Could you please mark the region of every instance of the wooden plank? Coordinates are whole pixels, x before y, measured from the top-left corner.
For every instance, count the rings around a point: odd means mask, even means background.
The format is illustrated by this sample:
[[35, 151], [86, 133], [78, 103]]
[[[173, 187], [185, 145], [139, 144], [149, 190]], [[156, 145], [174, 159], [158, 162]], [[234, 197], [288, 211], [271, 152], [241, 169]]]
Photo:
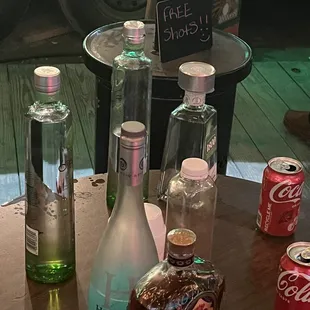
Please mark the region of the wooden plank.
[[255, 62], [254, 66], [258, 71], [264, 78], [277, 94], [285, 103], [290, 109], [301, 110], [309, 110], [310, 104], [309, 98], [296, 83], [288, 73], [280, 66], [278, 62]]
[[[239, 85], [237, 95], [238, 104], [236, 105], [235, 112], [238, 118], [267, 162], [271, 158], [278, 156], [284, 156], [296, 158], [304, 151], [304, 146], [293, 137], [286, 134], [282, 122], [283, 116], [288, 107], [285, 104], [277, 95], [267, 82], [263, 78], [255, 68], [248, 79], [242, 83], [245, 86]], [[310, 184], [306, 184], [305, 189], [305, 195], [310, 196]], [[310, 171], [309, 163], [304, 163], [305, 172]]]
[[227, 169], [226, 174], [227, 176], [231, 176], [236, 178], [240, 178], [242, 179], [243, 177], [237, 166], [234, 162], [232, 158], [229, 156], [228, 155]]
[[263, 112], [253, 99], [255, 98], [250, 97], [256, 93], [254, 92], [249, 94], [242, 85], [238, 85], [237, 102], [235, 109], [235, 114], [238, 118], [264, 158], [267, 161], [273, 157], [280, 156], [294, 156], [294, 154], [284, 140], [279, 134]]
[[[260, 153], [257, 148], [241, 124], [237, 117], [234, 116], [233, 122], [231, 139], [230, 146], [230, 156], [233, 161], [240, 172], [242, 176], [242, 178], [253, 181], [258, 182], [262, 182], [262, 174], [266, 164], [266, 160], [264, 158]], [[237, 99], [236, 106], [239, 105], [238, 101]]]
[[85, 66], [84, 64], [67, 64], [66, 67], [71, 87], [73, 93], [75, 98], [75, 102], [77, 110], [80, 120], [82, 128], [86, 141], [87, 146], [89, 151], [92, 163], [94, 166], [95, 146], [95, 135], [96, 113], [95, 103], [96, 93], [95, 89], [96, 85], [95, 75], [90, 72]]
[[[310, 64], [309, 62], [289, 61], [280, 61], [279, 64], [287, 73], [297, 84], [304, 92], [308, 97], [309, 99], [310, 97]], [[306, 111], [310, 110], [310, 104], [308, 104], [308, 107], [304, 107]]]
[[0, 65], [0, 148], [1, 152], [0, 161], [0, 204], [21, 195], [21, 188], [18, 170], [15, 145], [15, 141], [11, 107], [9, 83], [6, 65]]
[[[289, 109], [298, 110], [310, 110], [310, 99], [305, 93], [296, 83], [288, 73], [277, 63], [256, 63], [255, 66], [260, 73], [268, 83], [275, 91], [278, 95], [283, 101]], [[303, 143], [297, 138], [289, 133], [283, 126], [280, 127], [283, 128], [286, 141], [289, 141], [290, 145], [294, 145], [294, 152], [299, 160], [304, 163], [305, 168], [310, 172], [310, 165], [309, 161], [310, 157], [310, 150], [309, 146]], [[280, 115], [282, 119], [284, 115]]]
[[276, 48], [278, 49], [272, 48], [255, 48], [253, 51], [254, 60], [257, 61], [261, 62], [276, 61], [305, 61], [303, 62], [309, 61], [310, 50], [309, 46], [304, 48], [282, 48], [284, 49]]
[[[35, 92], [33, 86], [33, 71], [36, 66], [30, 65], [8, 65], [9, 72], [9, 76], [11, 83], [12, 105], [14, 115], [13, 119], [15, 127], [15, 131], [17, 150], [18, 165], [21, 177], [22, 190], [24, 187], [24, 119], [23, 115], [28, 105], [32, 104], [35, 100]], [[59, 66], [62, 71], [62, 82], [61, 97], [69, 106], [72, 112], [73, 118], [74, 142], [74, 174], [75, 178], [93, 174], [93, 172], [89, 155], [87, 150], [86, 145], [77, 114], [72, 93], [65, 70]]]
[[[295, 137], [289, 134], [286, 130], [283, 124], [283, 118], [288, 108], [286, 104], [278, 95], [259, 72], [254, 67], [251, 74], [244, 82], [242, 83], [255, 101], [257, 105], [263, 112], [261, 115], [265, 114], [281, 138], [276, 141], [270, 140], [265, 141], [273, 141], [273, 143], [269, 142], [270, 146], [276, 151], [278, 155], [285, 156], [294, 157], [302, 161], [306, 160], [304, 164], [305, 169], [310, 173], [310, 163], [308, 160], [310, 156], [309, 148]], [[243, 107], [246, 108], [246, 102]], [[267, 130], [266, 129], [264, 133], [265, 135]], [[282, 143], [284, 141], [287, 143]], [[268, 135], [269, 129], [267, 133]]]

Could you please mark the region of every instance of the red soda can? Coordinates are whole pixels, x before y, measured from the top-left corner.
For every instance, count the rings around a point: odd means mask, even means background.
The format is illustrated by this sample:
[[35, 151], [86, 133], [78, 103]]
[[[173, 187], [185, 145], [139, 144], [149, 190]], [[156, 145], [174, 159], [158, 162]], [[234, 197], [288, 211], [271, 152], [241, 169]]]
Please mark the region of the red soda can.
[[272, 236], [290, 236], [295, 232], [298, 220], [303, 187], [305, 179], [301, 163], [297, 160], [285, 157], [278, 157], [270, 160], [264, 171], [257, 220], [257, 224], [261, 231]]
[[280, 260], [279, 272], [277, 284], [277, 293], [275, 303], [275, 310], [310, 310], [310, 242], [297, 242], [290, 245], [287, 249], [287, 251]]

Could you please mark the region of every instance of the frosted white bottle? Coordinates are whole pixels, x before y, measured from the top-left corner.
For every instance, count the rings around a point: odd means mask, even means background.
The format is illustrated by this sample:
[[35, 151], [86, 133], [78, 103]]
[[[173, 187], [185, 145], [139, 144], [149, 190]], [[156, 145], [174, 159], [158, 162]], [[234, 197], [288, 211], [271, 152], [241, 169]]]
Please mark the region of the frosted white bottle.
[[89, 290], [88, 305], [88, 310], [102, 310], [107, 309], [126, 310], [130, 294], [139, 278], [155, 265], [158, 261], [158, 255], [154, 241], [146, 216], [143, 199], [143, 182], [145, 159], [145, 144], [146, 131], [145, 127], [141, 122], [130, 121], [122, 124], [121, 129], [120, 146], [119, 177], [118, 188], [115, 205], [112, 214], [102, 238], [93, 266]]

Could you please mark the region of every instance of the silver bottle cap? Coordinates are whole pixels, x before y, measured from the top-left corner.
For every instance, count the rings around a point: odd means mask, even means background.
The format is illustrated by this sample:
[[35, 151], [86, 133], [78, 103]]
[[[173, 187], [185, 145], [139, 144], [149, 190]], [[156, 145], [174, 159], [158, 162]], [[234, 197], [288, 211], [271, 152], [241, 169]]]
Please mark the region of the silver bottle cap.
[[194, 255], [195, 246], [196, 238], [196, 234], [192, 231], [188, 229], [180, 228], [176, 229], [174, 229], [169, 232], [167, 236], [168, 244], [168, 251], [170, 255], [175, 256], [190, 256]]
[[143, 42], [145, 35], [145, 26], [143, 22], [139, 21], [131, 20], [133, 21], [126, 21], [123, 26], [123, 35], [124, 37], [129, 39], [131, 44], [139, 44]]
[[35, 88], [38, 92], [45, 93], [53, 93], [57, 92], [60, 88], [60, 71], [58, 68], [50, 66], [43, 66], [36, 68], [34, 71], [34, 84]]
[[146, 134], [146, 130], [145, 125], [140, 122], [134, 121], [126, 121], [128, 122], [124, 122], [121, 126], [121, 136], [123, 136], [130, 139], [133, 138], [141, 138], [145, 136]]
[[201, 93], [211, 93], [214, 91], [215, 79], [215, 75], [216, 69], [211, 65], [206, 63], [200, 62], [188, 62], [183, 64], [179, 67], [178, 78], [178, 83], [180, 88], [186, 91]]

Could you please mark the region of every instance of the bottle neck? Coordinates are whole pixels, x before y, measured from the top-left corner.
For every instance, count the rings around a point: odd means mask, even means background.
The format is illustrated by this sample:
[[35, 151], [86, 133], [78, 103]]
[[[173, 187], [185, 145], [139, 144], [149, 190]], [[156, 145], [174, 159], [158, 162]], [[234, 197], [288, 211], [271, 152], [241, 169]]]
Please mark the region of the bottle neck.
[[202, 108], [205, 104], [206, 98], [206, 94], [204, 93], [200, 93], [185, 91], [185, 94], [183, 98], [183, 102], [186, 106], [190, 108], [197, 109]]
[[36, 93], [36, 97], [37, 101], [38, 101], [42, 104], [46, 104], [54, 102], [58, 102], [59, 100], [59, 91], [51, 93], [44, 93], [37, 91]]
[[141, 145], [141, 140], [134, 145], [124, 145], [122, 139], [120, 142], [119, 165], [119, 174], [118, 191], [117, 195], [122, 196], [129, 195], [130, 191], [131, 198], [137, 201], [141, 201], [143, 205], [143, 181], [145, 165], [145, 139], [143, 139], [143, 143]]
[[127, 38], [124, 38], [123, 53], [121, 53], [125, 56], [133, 58], [137, 58], [143, 56], [144, 56], [144, 37], [139, 43], [135, 42], [133, 43], [131, 39]]

